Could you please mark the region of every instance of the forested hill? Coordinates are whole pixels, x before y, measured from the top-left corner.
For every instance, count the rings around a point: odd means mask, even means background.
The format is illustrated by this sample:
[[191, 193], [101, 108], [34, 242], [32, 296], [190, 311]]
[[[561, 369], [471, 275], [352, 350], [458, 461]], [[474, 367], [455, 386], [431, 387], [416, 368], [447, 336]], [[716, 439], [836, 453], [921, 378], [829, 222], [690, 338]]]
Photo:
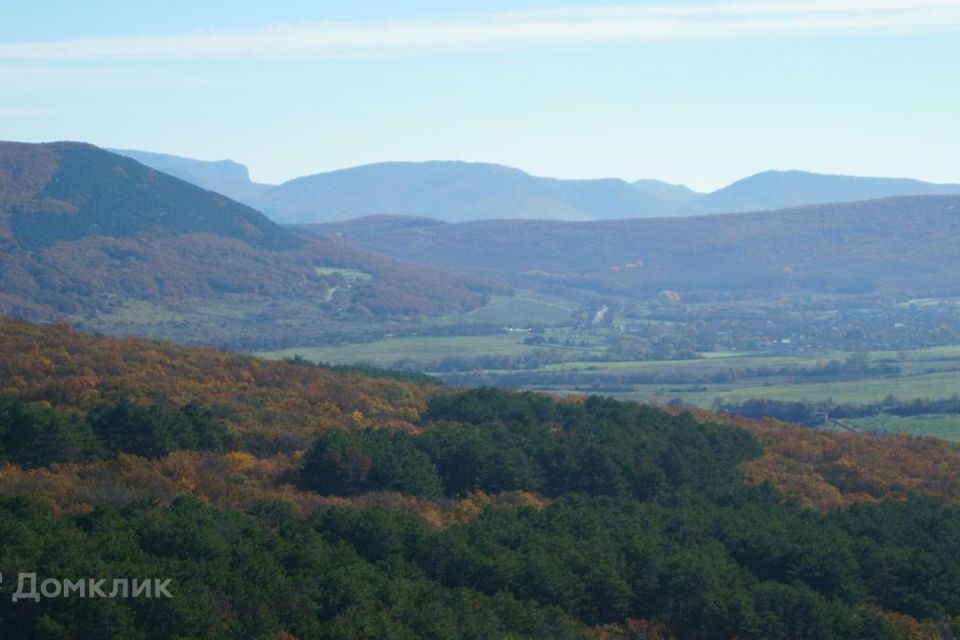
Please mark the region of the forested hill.
[[[303, 362], [285, 363], [139, 340], [98, 338], [61, 327], [0, 321], [0, 627], [6, 638], [386, 638], [801, 639], [954, 638], [960, 614], [960, 450], [945, 443], [894, 437], [829, 434], [772, 422], [719, 424], [716, 416], [677, 414], [597, 397], [557, 400], [543, 395], [486, 389], [459, 391], [385, 372], [333, 371]], [[108, 594], [115, 578], [168, 578], [171, 597], [48, 597], [50, 580], [103, 579]], [[36, 602], [10, 599], [21, 573], [33, 573], [44, 587]]]
[[[277, 225], [252, 208], [142, 165], [133, 160], [86, 144], [68, 142], [45, 144], [0, 143], [0, 313], [45, 320], [68, 318], [108, 332], [147, 333], [204, 343], [268, 346], [301, 339], [306, 326], [316, 336], [350, 323], [393, 320], [478, 308], [491, 292], [507, 292], [506, 286], [373, 255], [334, 239], [307, 240]], [[287, 323], [266, 323], [265, 309], [286, 308]], [[156, 327], [158, 317], [166, 326]]]
[[706, 291], [799, 290], [834, 292], [904, 291], [957, 294], [960, 271], [960, 196], [916, 196], [804, 207], [771, 212], [690, 217], [587, 222], [507, 220], [452, 224], [413, 218], [374, 217], [336, 224], [302, 227], [318, 235], [334, 234], [366, 249], [400, 258], [496, 275], [527, 283], [558, 284], [608, 293], [647, 294], [665, 289], [686, 292]]
[[252, 209], [213, 192], [205, 191], [176, 178], [149, 168], [131, 159], [82, 143], [63, 142], [39, 145], [5, 142], [0, 144], [0, 226], [6, 240], [34, 249], [89, 236], [132, 237], [145, 232], [158, 232], [171, 234], [204, 233], [241, 240], [259, 249], [291, 249], [303, 243]]

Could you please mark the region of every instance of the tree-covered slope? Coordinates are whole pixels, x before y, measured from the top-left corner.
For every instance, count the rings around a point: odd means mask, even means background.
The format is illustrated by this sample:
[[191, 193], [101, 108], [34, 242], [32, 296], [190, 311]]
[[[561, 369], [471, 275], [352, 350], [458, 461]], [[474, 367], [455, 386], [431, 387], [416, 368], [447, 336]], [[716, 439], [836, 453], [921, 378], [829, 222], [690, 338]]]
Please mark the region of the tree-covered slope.
[[[12, 239], [23, 246], [33, 249], [89, 236], [134, 237], [141, 233], [154, 232], [169, 234], [204, 233], [241, 240], [254, 247], [265, 249], [291, 249], [303, 244], [301, 240], [273, 224], [257, 211], [217, 194], [197, 188], [169, 175], [153, 170], [133, 160], [87, 144], [66, 142], [43, 145], [0, 143], [0, 154], [3, 170], [12, 174], [18, 165], [39, 165], [30, 175], [9, 179], [30, 184], [0, 196], [0, 213], [10, 227]], [[40, 156], [53, 166], [40, 164]]]
[[[768, 423], [721, 424], [714, 415], [675, 414], [597, 397], [559, 400], [538, 394], [484, 389], [460, 391], [374, 372], [378, 377], [150, 342], [93, 337], [62, 327], [0, 321], [0, 568], [0, 631], [6, 637], [55, 638], [567, 638], [744, 639], [953, 638], [960, 629], [960, 515], [957, 446], [873, 435], [865, 447], [847, 442], [857, 438]], [[49, 595], [64, 580], [103, 580], [102, 589], [132, 578], [168, 580], [169, 597]], [[849, 502], [804, 503], [794, 498], [798, 473], [846, 492]], [[896, 484], [858, 489], [858, 472], [890, 481], [907, 469], [928, 481], [902, 493]], [[36, 574], [37, 600], [12, 600], [22, 574]]]
[[[69, 317], [107, 331], [146, 332], [141, 321], [170, 314], [169, 308], [156, 309], [144, 318], [130, 313], [130, 304], [182, 305], [174, 316], [197, 322], [193, 331], [176, 334], [179, 339], [210, 343], [219, 332], [227, 343], [246, 344], [271, 335], [262, 345], [294, 340], [306, 325], [321, 333], [334, 323], [406, 318], [475, 308], [483, 304], [485, 294], [507, 290], [497, 284], [369, 254], [334, 239], [319, 241], [305, 239], [273, 223], [254, 209], [147, 167], [131, 159], [82, 143], [25, 144], [0, 142], [0, 312], [47, 320]], [[300, 329], [258, 326], [256, 312], [284, 306]], [[236, 307], [235, 317], [207, 322], [182, 308], [203, 306]], [[111, 313], [134, 319], [130, 324], [110, 323]]]
[[334, 234], [363, 248], [400, 258], [506, 277], [528, 283], [557, 284], [610, 293], [647, 295], [665, 289], [686, 292], [700, 291], [801, 290], [844, 292], [895, 291], [956, 294], [960, 267], [960, 196], [916, 196], [804, 207], [771, 212], [691, 217], [585, 222], [511, 220], [448, 224], [412, 219], [371, 218], [337, 224], [302, 227], [320, 235]]

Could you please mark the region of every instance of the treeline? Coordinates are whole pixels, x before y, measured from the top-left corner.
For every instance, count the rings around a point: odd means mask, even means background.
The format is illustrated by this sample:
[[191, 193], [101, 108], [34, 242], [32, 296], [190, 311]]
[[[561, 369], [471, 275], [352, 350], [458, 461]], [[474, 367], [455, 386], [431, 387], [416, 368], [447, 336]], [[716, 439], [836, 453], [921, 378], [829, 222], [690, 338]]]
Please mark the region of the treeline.
[[570, 355], [556, 349], [535, 349], [514, 355], [504, 354], [493, 354], [472, 356], [454, 355], [446, 356], [438, 361], [426, 362], [410, 358], [398, 360], [395, 364], [405, 370], [429, 370], [439, 374], [469, 372], [488, 370], [535, 370], [545, 365], [561, 363], [569, 359]]
[[[810, 367], [785, 366], [781, 367], [721, 367], [717, 364], [707, 364], [694, 370], [615, 372], [598, 367], [594, 372], [581, 369], [573, 371], [552, 370], [542, 371], [536, 370], [543, 364], [565, 361], [569, 357], [559, 352], [555, 358], [531, 357], [528, 364], [519, 358], [483, 356], [476, 359], [455, 357], [454, 366], [430, 365], [448, 384], [466, 386], [491, 385], [513, 387], [544, 387], [568, 386], [595, 391], [631, 391], [634, 385], [690, 385], [729, 384], [741, 379], [767, 379], [779, 377], [822, 379], [873, 376], [894, 376], [902, 373], [902, 367], [887, 360], [871, 361], [868, 352], [856, 352], [843, 361], [833, 360]], [[613, 362], [623, 359], [654, 360], [693, 359], [699, 357], [693, 350], [676, 350], [669, 353], [662, 351], [653, 354], [638, 351], [632, 354], [625, 354], [614, 345], [608, 354], [588, 357], [578, 356], [577, 361]], [[423, 363], [418, 363], [421, 368], [427, 368]], [[507, 372], [490, 372], [499, 369]]]
[[89, 462], [112, 457], [119, 453], [127, 453], [146, 458], [158, 458], [180, 449], [223, 451], [235, 441], [222, 422], [213, 418], [211, 412], [195, 402], [177, 406], [170, 403], [140, 404], [126, 397], [107, 403], [100, 403], [84, 416], [74, 412], [61, 412], [45, 406], [26, 402], [9, 395], [0, 395], [0, 462], [10, 462], [26, 468], [44, 467], [57, 462]]
[[337, 365], [322, 361], [314, 362], [297, 354], [292, 357], [284, 358], [284, 362], [298, 366], [314, 367], [340, 373], [359, 374], [371, 378], [379, 378], [392, 379], [424, 385], [441, 385], [442, 383], [439, 379], [433, 376], [415, 371], [385, 368], [355, 364], [349, 365], [343, 364]]
[[831, 401], [812, 402], [808, 401], [783, 401], [764, 398], [747, 400], [741, 403], [729, 403], [720, 399], [713, 405], [716, 411], [754, 419], [773, 418], [784, 421], [814, 426], [825, 422], [832, 418], [856, 418], [887, 414], [905, 417], [923, 415], [937, 414], [960, 415], [960, 396], [955, 394], [949, 398], [943, 399], [920, 398], [902, 402], [891, 395], [879, 402], [838, 404]]

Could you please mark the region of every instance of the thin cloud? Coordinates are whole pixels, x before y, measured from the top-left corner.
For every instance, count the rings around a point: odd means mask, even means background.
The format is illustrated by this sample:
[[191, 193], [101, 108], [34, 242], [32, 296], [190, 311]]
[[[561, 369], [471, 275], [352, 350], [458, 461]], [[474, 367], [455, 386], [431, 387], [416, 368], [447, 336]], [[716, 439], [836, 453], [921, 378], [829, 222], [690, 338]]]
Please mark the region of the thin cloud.
[[527, 18], [612, 18], [680, 16], [693, 16], [703, 18], [730, 16], [752, 16], [822, 14], [922, 11], [957, 8], [956, 0], [920, 0], [913, 2], [901, 0], [741, 0], [722, 2], [690, 2], [678, 4], [658, 4], [579, 6], [511, 11], [499, 14], [500, 17], [512, 19]]
[[249, 32], [214, 32], [135, 38], [91, 39], [0, 44], [0, 61], [21, 61], [107, 59], [247, 58], [252, 59], [313, 59], [368, 56], [425, 55], [524, 47], [636, 42], [661, 39], [818, 34], [842, 32], [918, 32], [960, 29], [960, 4], [955, 0], [805, 0], [772, 2], [756, 1], [598, 6], [509, 12], [465, 20], [432, 21], [428, 20], [369, 23], [315, 23], [277, 26]]

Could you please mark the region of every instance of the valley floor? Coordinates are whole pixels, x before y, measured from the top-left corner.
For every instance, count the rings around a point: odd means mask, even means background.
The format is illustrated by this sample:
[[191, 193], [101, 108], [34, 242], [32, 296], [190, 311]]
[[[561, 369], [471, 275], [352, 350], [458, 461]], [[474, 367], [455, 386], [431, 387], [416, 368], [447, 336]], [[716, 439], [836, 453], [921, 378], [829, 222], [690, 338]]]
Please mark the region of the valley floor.
[[[661, 405], [682, 405], [710, 408], [768, 399], [783, 403], [851, 406], [950, 398], [960, 392], [960, 344], [884, 350], [805, 348], [778, 340], [759, 350], [681, 350], [681, 337], [668, 344], [664, 358], [650, 351], [631, 357], [630, 342], [640, 342], [624, 330], [629, 322], [604, 326], [568, 322], [571, 317], [590, 315], [566, 299], [540, 294], [525, 293], [515, 297], [496, 299], [481, 311], [435, 320], [434, 327], [457, 327], [463, 335], [384, 335], [378, 340], [325, 347], [307, 346], [260, 352], [256, 355], [277, 359], [295, 357], [334, 364], [362, 364], [427, 372], [453, 385], [472, 386], [491, 385], [564, 394], [591, 393]], [[821, 426], [842, 431], [901, 432], [960, 441], [960, 414], [895, 415], [880, 411], [872, 415], [838, 419], [825, 415]], [[655, 336], [645, 344], [665, 341]], [[937, 303], [924, 300], [923, 308]]]

